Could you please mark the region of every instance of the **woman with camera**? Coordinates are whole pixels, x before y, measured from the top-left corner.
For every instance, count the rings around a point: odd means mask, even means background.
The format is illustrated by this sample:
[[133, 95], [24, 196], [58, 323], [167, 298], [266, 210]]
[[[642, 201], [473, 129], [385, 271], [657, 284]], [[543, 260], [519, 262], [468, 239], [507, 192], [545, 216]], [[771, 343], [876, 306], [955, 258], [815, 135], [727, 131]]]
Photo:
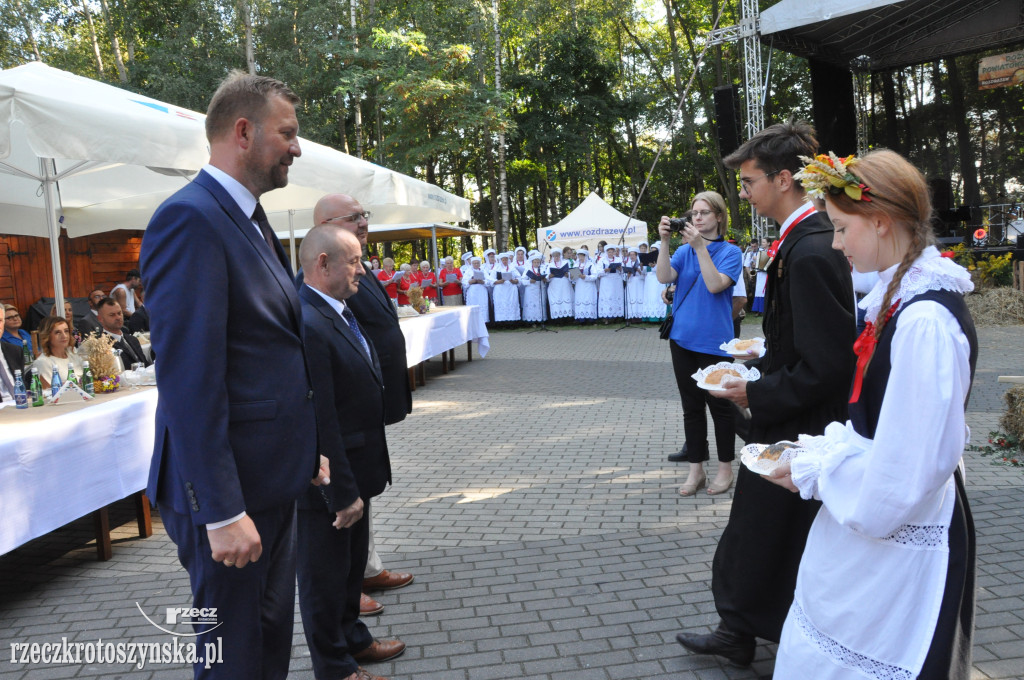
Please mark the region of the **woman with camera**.
[[[656, 268], [657, 279], [662, 284], [676, 283], [676, 290], [672, 304], [673, 321], [670, 336], [672, 362], [683, 408], [683, 420], [689, 475], [679, 492], [684, 496], [692, 496], [708, 482], [702, 464], [709, 459], [705, 405], [711, 411], [719, 462], [716, 476], [708, 486], [708, 494], [715, 495], [727, 491], [733, 483], [732, 462], [735, 456], [735, 427], [732, 406], [727, 400], [715, 398], [697, 386], [691, 375], [698, 370], [730, 357], [718, 347], [733, 338], [732, 307], [732, 288], [742, 273], [742, 256], [739, 248], [724, 240], [729, 221], [725, 201], [718, 192], [706, 191], [693, 197], [689, 219], [662, 217], [659, 227], [661, 243]], [[679, 232], [683, 245], [669, 256], [669, 241], [673, 232]]]

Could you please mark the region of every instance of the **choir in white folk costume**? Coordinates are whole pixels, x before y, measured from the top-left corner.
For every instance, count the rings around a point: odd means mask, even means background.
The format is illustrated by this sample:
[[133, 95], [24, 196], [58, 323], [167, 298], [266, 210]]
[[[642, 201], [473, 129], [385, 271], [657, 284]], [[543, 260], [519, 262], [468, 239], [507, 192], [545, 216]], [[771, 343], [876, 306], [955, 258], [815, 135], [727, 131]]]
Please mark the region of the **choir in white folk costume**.
[[462, 282], [464, 294], [465, 305], [480, 306], [485, 322], [490, 322], [488, 291], [490, 287], [489, 282], [489, 276], [482, 267], [481, 259], [472, 255], [468, 269], [464, 270]]
[[589, 260], [589, 253], [586, 248], [579, 248], [577, 252], [577, 264], [581, 276], [575, 281], [574, 302], [574, 317], [578, 320], [591, 320], [597, 318], [598, 289], [597, 284], [597, 276], [593, 272], [593, 265]]
[[549, 269], [543, 263], [543, 257], [535, 251], [530, 253], [529, 266], [525, 268], [520, 280], [523, 292], [522, 320], [526, 322], [541, 322], [545, 320], [544, 297], [545, 280]]
[[[667, 316], [667, 306], [665, 302], [662, 298], [662, 293], [669, 284], [661, 284], [657, 279], [653, 271], [653, 267], [648, 266], [644, 287], [644, 295], [643, 318], [646, 321], [661, 321]], [[661, 247], [656, 243], [651, 245], [651, 251], [656, 250]]]
[[511, 261], [512, 253], [505, 252], [500, 254], [497, 265], [493, 269], [491, 273], [491, 281], [494, 312], [494, 322], [520, 321], [519, 284], [520, 275]]
[[464, 278], [466, 274], [472, 267], [470, 262], [473, 255], [471, 252], [466, 252], [461, 256], [462, 264], [460, 268]]
[[777, 484], [823, 502], [809, 533], [799, 568], [795, 597], [783, 629], [775, 669], [775, 678], [807, 677], [822, 680], [969, 678], [974, 605], [974, 530], [961, 476], [962, 454], [968, 434], [965, 411], [977, 354], [977, 338], [962, 296], [973, 289], [969, 273], [930, 246], [930, 201], [924, 177], [899, 155], [883, 149], [857, 159], [822, 156], [796, 176], [811, 193], [824, 194], [836, 241], [859, 271], [879, 271], [881, 280], [861, 302], [869, 323], [854, 347], [858, 357], [847, 423], [830, 423], [822, 436], [805, 439], [793, 462], [772, 474]]
[[551, 261], [548, 267], [548, 275], [547, 294], [551, 319], [568, 318], [573, 317], [573, 287], [569, 272], [572, 267], [573, 263], [563, 261], [561, 252], [556, 249], [551, 252]]
[[606, 245], [603, 257], [594, 265], [593, 270], [599, 281], [598, 300], [598, 317], [606, 319], [611, 318], [622, 318], [624, 313], [624, 293], [622, 263], [618, 255], [618, 248], [614, 245]]
[[639, 263], [638, 256], [640, 251], [639, 247], [630, 247], [623, 264], [627, 282], [625, 294], [625, 315], [627, 319], [639, 319], [643, 317], [644, 296], [646, 275], [644, 266]]

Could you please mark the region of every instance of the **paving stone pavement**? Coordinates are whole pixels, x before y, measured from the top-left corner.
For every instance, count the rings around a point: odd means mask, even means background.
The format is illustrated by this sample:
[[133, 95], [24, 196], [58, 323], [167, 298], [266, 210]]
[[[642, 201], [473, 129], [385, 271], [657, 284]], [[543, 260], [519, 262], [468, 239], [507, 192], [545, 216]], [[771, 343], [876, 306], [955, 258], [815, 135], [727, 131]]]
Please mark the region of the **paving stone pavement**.
[[[494, 332], [489, 357], [467, 363], [460, 349], [456, 371], [442, 376], [437, 361], [428, 366], [428, 386], [416, 390], [414, 414], [389, 430], [395, 485], [374, 503], [376, 536], [386, 567], [414, 572], [417, 580], [406, 589], [376, 594], [387, 609], [367, 622], [377, 637], [401, 637], [410, 647], [402, 657], [370, 668], [389, 679], [472, 680], [519, 678], [569, 680], [754, 678], [772, 672], [774, 645], [760, 644], [754, 666], [742, 670], [709, 657], [688, 655], [673, 641], [677, 631], [706, 629], [717, 620], [709, 587], [711, 558], [731, 505], [731, 496], [681, 498], [676, 491], [686, 472], [664, 458], [681, 445], [681, 414], [667, 349], [653, 328], [615, 332], [612, 328], [560, 329], [558, 333]], [[96, 563], [89, 519], [79, 520], [0, 558], [0, 678], [122, 678], [157, 679], [190, 677], [181, 663], [133, 668], [126, 664], [83, 663], [56, 665], [11, 663], [11, 643], [77, 641], [166, 642], [171, 638], [146, 622], [141, 612], [160, 622], [165, 607], [189, 605], [188, 580], [156, 515], [151, 539], [137, 538], [130, 502], [113, 505], [114, 559]], [[1024, 473], [992, 465], [969, 451], [967, 485], [980, 541], [973, 678], [1024, 678]], [[1024, 373], [1024, 327], [980, 328], [981, 355], [968, 419], [977, 440], [997, 426], [1004, 388], [995, 376]], [[290, 678], [313, 678], [297, 610]], [[757, 331], [753, 324], [744, 327], [745, 337]]]

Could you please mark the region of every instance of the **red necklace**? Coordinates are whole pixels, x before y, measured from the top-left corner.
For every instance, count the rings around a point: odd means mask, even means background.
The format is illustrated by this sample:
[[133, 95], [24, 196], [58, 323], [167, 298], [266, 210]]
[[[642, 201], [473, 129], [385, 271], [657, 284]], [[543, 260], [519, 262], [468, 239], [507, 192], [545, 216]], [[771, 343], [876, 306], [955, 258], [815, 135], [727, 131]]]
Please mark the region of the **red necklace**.
[[[863, 379], [877, 344], [877, 339], [875, 334], [876, 328], [874, 322], [868, 321], [863, 331], [853, 344], [853, 348], [857, 359], [855, 379], [849, 403], [856, 403], [860, 397]], [[898, 307], [900, 300], [896, 300], [888, 310], [881, 324], [883, 328], [891, 319]]]

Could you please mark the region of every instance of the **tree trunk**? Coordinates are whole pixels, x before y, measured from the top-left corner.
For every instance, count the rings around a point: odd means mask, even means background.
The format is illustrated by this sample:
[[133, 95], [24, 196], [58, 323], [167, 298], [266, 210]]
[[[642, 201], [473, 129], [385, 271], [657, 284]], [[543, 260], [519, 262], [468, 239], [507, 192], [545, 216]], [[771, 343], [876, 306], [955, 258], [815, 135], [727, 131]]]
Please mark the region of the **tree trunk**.
[[[963, 204], [976, 206], [981, 203], [977, 172], [973, 148], [967, 122], [967, 117], [964, 105], [964, 96], [963, 85], [958, 67], [955, 58], [945, 59], [949, 82], [949, 90], [952, 113], [957, 139], [957, 144], [960, 166], [960, 172], [963, 183]], [[984, 148], [984, 137], [979, 141]]]
[[87, 21], [90, 38], [100, 80], [104, 80], [104, 69], [92, 15], [88, 5], [87, 0], [81, 0], [81, 6]]
[[21, 0], [14, 0], [14, 5], [21, 24], [25, 33], [33, 54], [36, 60], [41, 62], [42, 60], [32, 29], [24, 10]]
[[[943, 92], [943, 79], [939, 62], [936, 61], [932, 63], [932, 81], [934, 89], [934, 96], [937, 107], [937, 113], [940, 118], [946, 113], [947, 107], [944, 101]], [[938, 136], [939, 158], [938, 166], [940, 175], [947, 180], [951, 177], [952, 169], [950, 154], [948, 143], [947, 135], [940, 133]]]
[[[497, 167], [500, 208], [499, 242], [507, 242], [509, 235], [509, 211], [505, 151], [505, 136], [503, 130], [499, 130], [497, 137], [498, 154]], [[493, 24], [495, 64], [495, 89], [500, 105], [502, 92], [501, 79], [502, 72], [501, 63], [501, 34], [500, 30], [498, 0], [491, 0]]]
[[128, 83], [127, 74], [121, 54], [120, 43], [112, 22], [107, 0], [100, 0], [102, 12], [109, 33], [120, 83]]
[[243, 23], [244, 31], [246, 61], [248, 73], [252, 76], [256, 74], [255, 64], [253, 35], [252, 18], [252, 6], [249, 0], [239, 0], [238, 5], [238, 10]]
[[[355, 138], [356, 156], [361, 159], [364, 157], [362, 128], [361, 93], [357, 90], [352, 91], [354, 122], [354, 132]], [[358, 53], [359, 49], [358, 42], [357, 17], [357, 0], [350, 0], [350, 21], [352, 49], [355, 56], [354, 61], [358, 59]]]
[[336, 99], [339, 113], [338, 118], [338, 131], [343, 150], [345, 153], [350, 155], [350, 150], [347, 137], [346, 122], [346, 109], [344, 99], [345, 94], [340, 91], [336, 93]]
[[883, 105], [885, 112], [885, 146], [900, 153], [901, 149], [899, 137], [896, 95], [892, 70], [883, 72], [881, 77], [882, 82]]

